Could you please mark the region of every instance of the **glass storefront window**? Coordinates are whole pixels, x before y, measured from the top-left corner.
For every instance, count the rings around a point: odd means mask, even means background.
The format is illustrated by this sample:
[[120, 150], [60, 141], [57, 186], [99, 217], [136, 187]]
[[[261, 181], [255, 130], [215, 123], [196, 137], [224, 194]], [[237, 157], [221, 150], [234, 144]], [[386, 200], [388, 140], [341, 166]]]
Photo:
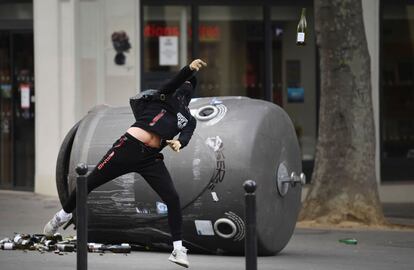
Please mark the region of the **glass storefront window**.
[[10, 70], [11, 64], [10, 53], [10, 33], [6, 32], [0, 31], [0, 188], [11, 187], [13, 183], [12, 177], [13, 177], [12, 167], [13, 153], [13, 136], [12, 132], [13, 120], [13, 111], [12, 107], [13, 103], [12, 96], [12, 78]]
[[33, 33], [28, 30], [2, 30], [0, 33], [0, 188], [12, 188], [28, 190], [33, 189], [34, 181], [34, 121], [35, 106], [34, 99], [34, 63], [33, 40]]
[[407, 179], [414, 176], [414, 4], [406, 4], [402, 2], [384, 3], [382, 8], [381, 55], [381, 115], [382, 121], [381, 125], [382, 149], [382, 173], [384, 180], [391, 180], [396, 178]]
[[273, 92], [273, 102], [284, 108], [284, 110], [288, 113], [294, 124], [302, 150], [302, 159], [305, 161], [314, 159], [316, 141], [317, 123], [316, 66], [317, 66], [315, 40], [314, 33], [313, 10], [312, 6], [306, 7], [307, 31], [306, 46], [296, 46], [296, 33], [298, 21], [301, 13], [301, 7], [297, 6], [274, 6], [271, 11], [272, 29], [272, 48], [273, 84], [272, 88]]
[[[183, 6], [144, 6], [143, 11], [143, 79], [143, 88], [156, 88], [160, 83], [190, 60], [192, 30], [191, 19], [197, 22], [199, 35], [197, 41], [198, 57], [208, 62], [208, 67], [198, 74], [199, 83], [197, 89], [197, 97], [224, 96], [244, 96], [265, 100], [265, 47], [263, 6], [217, 5], [202, 5], [196, 6], [198, 18], [190, 18], [191, 8]], [[296, 44], [296, 29], [303, 5], [273, 6], [271, 10], [272, 90], [273, 102], [284, 108], [294, 123], [302, 150], [303, 161], [309, 161], [307, 165], [309, 175], [314, 158], [317, 128], [317, 65], [312, 3], [307, 7], [307, 45], [299, 47]], [[169, 51], [160, 47], [164, 36], [176, 39], [170, 44], [170, 56], [175, 57], [171, 64], [163, 64], [162, 54]]]
[[186, 6], [143, 6], [143, 62], [144, 88], [156, 88], [160, 83], [189, 62], [191, 58], [191, 16], [190, 7]]
[[33, 4], [31, 3], [13, 3], [11, 0], [8, 4], [6, 0], [6, 3], [2, 3], [1, 5], [0, 12], [0, 19], [5, 20], [32, 20], [33, 18]]
[[249, 6], [244, 7], [236, 6], [199, 6], [200, 35], [199, 38], [200, 58], [205, 59], [208, 63], [208, 68], [199, 74], [200, 82], [198, 89], [199, 96], [246, 96], [256, 98], [264, 98], [264, 92], [263, 87], [264, 47], [262, 6]]
[[[190, 18], [191, 8], [184, 6], [149, 6], [143, 5], [143, 88], [157, 87], [161, 82], [188, 62], [191, 58], [191, 19], [197, 20], [199, 35], [197, 39], [199, 58], [206, 60], [208, 67], [198, 74], [199, 83], [196, 96], [244, 96], [261, 99], [265, 98], [264, 80], [265, 72], [264, 31], [263, 6], [209, 5], [198, 5], [198, 18]], [[303, 153], [303, 160], [313, 161], [316, 143], [317, 115], [316, 73], [317, 67], [315, 39], [313, 29], [313, 7], [306, 5], [308, 26], [307, 45], [300, 47], [296, 46], [296, 30], [302, 6], [273, 6], [271, 10], [272, 68], [272, 90], [273, 102], [284, 108], [294, 123]], [[169, 47], [161, 44], [164, 42], [170, 42]]]
[[33, 1], [0, 1], [0, 99], [0, 189], [33, 190], [34, 185], [35, 145], [34, 135], [35, 131], [35, 96], [34, 73], [34, 45], [33, 22]]

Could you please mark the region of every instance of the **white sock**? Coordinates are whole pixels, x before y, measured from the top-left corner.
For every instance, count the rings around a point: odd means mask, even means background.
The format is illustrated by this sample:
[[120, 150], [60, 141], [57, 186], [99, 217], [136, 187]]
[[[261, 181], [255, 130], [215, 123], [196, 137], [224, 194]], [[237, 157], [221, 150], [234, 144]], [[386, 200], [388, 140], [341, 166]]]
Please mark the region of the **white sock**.
[[57, 215], [60, 219], [60, 220], [64, 222], [69, 221], [72, 217], [72, 213], [66, 213], [62, 208], [57, 214]]
[[182, 245], [182, 241], [180, 239], [179, 241], [175, 241], [173, 242], [174, 250], [177, 249], [181, 249]]

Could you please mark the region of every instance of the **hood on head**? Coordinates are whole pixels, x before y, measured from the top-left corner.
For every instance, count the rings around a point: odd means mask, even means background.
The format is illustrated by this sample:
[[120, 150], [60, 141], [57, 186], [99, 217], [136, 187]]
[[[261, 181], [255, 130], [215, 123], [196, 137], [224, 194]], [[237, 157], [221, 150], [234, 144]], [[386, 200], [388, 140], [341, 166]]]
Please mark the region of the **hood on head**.
[[193, 93], [193, 89], [192, 84], [188, 81], [187, 81], [176, 90], [175, 95], [182, 105], [187, 106], [188, 106], [191, 100]]

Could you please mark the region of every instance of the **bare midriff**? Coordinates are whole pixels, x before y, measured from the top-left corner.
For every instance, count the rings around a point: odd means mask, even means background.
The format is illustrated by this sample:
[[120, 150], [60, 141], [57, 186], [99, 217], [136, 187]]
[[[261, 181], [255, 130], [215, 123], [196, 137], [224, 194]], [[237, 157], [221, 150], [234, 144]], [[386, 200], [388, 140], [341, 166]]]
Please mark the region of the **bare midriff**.
[[131, 127], [127, 130], [127, 134], [128, 133], [146, 145], [150, 147], [157, 148], [159, 148], [161, 140], [160, 136], [152, 132], [150, 132], [138, 127]]

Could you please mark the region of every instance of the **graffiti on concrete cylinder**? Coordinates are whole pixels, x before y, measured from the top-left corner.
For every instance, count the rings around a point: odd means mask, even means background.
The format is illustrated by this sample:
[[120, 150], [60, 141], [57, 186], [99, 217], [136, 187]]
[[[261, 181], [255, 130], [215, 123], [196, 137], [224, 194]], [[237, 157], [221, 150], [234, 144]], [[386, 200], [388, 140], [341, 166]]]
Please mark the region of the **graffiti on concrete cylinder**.
[[208, 187], [211, 191], [212, 190], [216, 187], [216, 185], [222, 182], [224, 178], [225, 174], [225, 157], [223, 153], [223, 143], [220, 137], [218, 136], [214, 136], [216, 137], [211, 137], [207, 138], [206, 143], [210, 148], [214, 151], [216, 159], [216, 168], [213, 175], [210, 180], [210, 182]]

